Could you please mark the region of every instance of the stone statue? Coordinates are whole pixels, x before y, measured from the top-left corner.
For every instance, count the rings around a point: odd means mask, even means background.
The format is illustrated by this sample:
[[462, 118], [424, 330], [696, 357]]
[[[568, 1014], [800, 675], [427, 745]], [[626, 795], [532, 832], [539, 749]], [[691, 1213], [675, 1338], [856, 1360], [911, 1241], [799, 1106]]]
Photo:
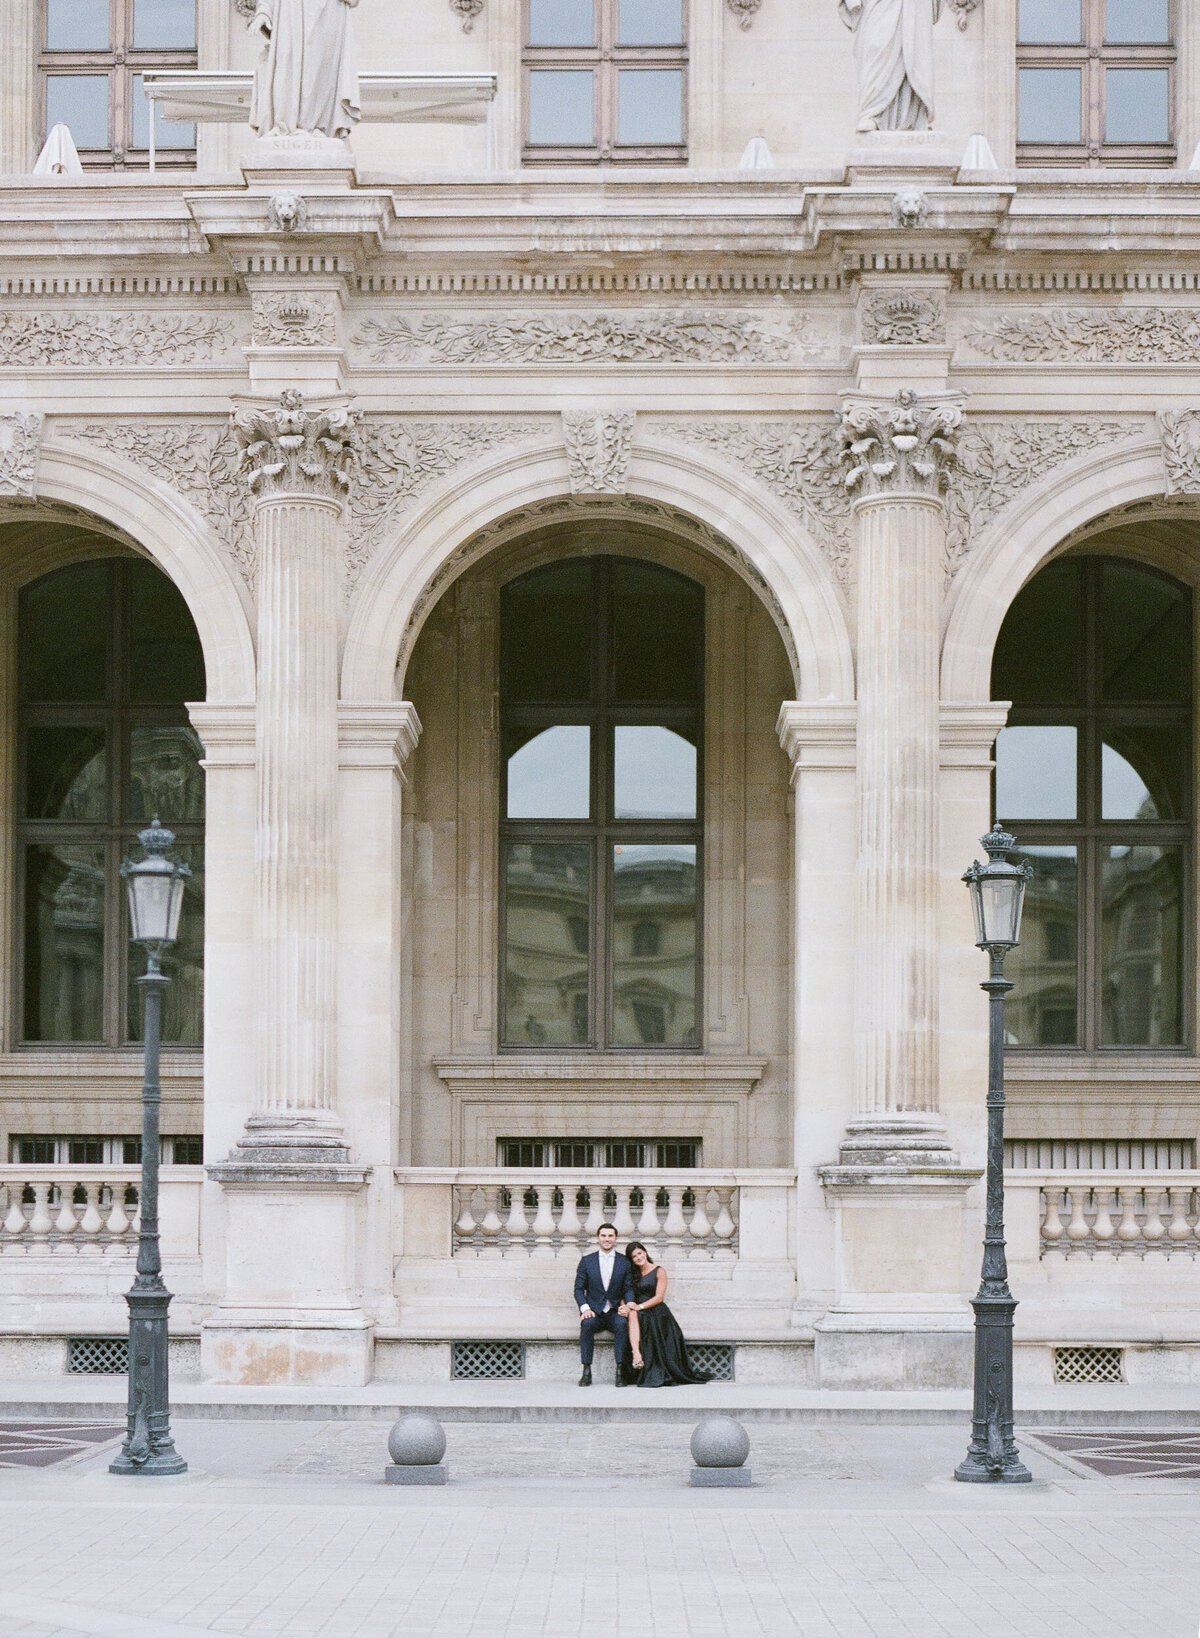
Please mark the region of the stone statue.
[[844, 24], [854, 32], [859, 82], [859, 133], [878, 130], [909, 131], [928, 129], [933, 118], [933, 26], [940, 13], [942, 0], [839, 0], [839, 12]]
[[255, 78], [249, 125], [262, 137], [299, 134], [321, 134], [333, 138], [348, 136], [360, 117], [358, 82], [349, 11], [359, 0], [258, 0], [249, 27], [263, 36], [265, 47]]

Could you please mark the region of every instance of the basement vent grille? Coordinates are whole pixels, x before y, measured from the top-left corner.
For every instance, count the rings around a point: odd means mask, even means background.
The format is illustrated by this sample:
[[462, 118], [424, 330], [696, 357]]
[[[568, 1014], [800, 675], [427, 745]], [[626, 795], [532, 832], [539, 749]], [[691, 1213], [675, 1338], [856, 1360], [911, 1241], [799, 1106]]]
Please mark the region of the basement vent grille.
[[733, 1344], [717, 1343], [689, 1343], [687, 1347], [688, 1358], [693, 1370], [710, 1372], [714, 1381], [735, 1381], [735, 1348]]
[[1054, 1348], [1054, 1372], [1056, 1381], [1062, 1383], [1119, 1383], [1123, 1381], [1122, 1352], [1121, 1348], [1087, 1345]]
[[510, 1380], [523, 1378], [525, 1374], [525, 1344], [518, 1341], [457, 1341], [452, 1343], [451, 1376], [452, 1380]]
[[94, 1374], [115, 1375], [128, 1374], [128, 1339], [124, 1337], [71, 1337], [69, 1341], [68, 1372], [74, 1374]]

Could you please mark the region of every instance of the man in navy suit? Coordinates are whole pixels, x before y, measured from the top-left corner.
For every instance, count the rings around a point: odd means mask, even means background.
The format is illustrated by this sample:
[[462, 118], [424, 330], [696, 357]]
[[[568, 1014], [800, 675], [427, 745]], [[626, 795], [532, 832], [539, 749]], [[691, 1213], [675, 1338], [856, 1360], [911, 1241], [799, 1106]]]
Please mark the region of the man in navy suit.
[[591, 1386], [595, 1333], [600, 1330], [611, 1330], [614, 1339], [615, 1385], [624, 1386], [624, 1369], [628, 1356], [627, 1304], [633, 1300], [632, 1266], [616, 1249], [617, 1232], [613, 1224], [601, 1224], [597, 1232], [598, 1249], [580, 1259], [575, 1278], [574, 1297], [580, 1312], [581, 1386]]

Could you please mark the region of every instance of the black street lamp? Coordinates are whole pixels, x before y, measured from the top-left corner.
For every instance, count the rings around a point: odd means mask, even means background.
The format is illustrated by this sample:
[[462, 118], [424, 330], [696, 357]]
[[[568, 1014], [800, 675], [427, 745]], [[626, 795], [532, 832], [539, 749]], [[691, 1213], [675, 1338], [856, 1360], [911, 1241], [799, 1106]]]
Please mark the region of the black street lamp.
[[966, 1458], [955, 1471], [956, 1480], [972, 1483], [1027, 1483], [1033, 1476], [1020, 1461], [1013, 1435], [1013, 1319], [1016, 1303], [1008, 1287], [1004, 1234], [1004, 1000], [1013, 985], [1002, 976], [1005, 957], [1018, 943], [1024, 892], [1032, 870], [1027, 860], [1015, 865], [1007, 860], [1017, 841], [997, 824], [981, 841], [989, 856], [986, 866], [974, 861], [962, 878], [970, 888], [977, 944], [990, 957], [990, 978], [980, 986], [989, 994], [989, 1063], [986, 1221], [980, 1290], [972, 1304], [975, 1315], [974, 1393], [972, 1436]]
[[161, 971], [160, 956], [177, 939], [188, 865], [165, 857], [175, 838], [156, 818], [138, 835], [146, 857], [140, 861], [126, 860], [120, 868], [128, 889], [132, 940], [145, 946], [148, 970], [137, 981], [144, 994], [144, 1069], [139, 1241], [135, 1282], [126, 1297], [129, 1309], [127, 1433], [120, 1452], [108, 1471], [124, 1474], [167, 1475], [184, 1473], [188, 1466], [175, 1450], [169, 1427], [168, 1366], [168, 1307], [172, 1297], [162, 1281], [158, 1226], [158, 1189], [161, 1092], [159, 1074], [162, 998], [170, 979]]

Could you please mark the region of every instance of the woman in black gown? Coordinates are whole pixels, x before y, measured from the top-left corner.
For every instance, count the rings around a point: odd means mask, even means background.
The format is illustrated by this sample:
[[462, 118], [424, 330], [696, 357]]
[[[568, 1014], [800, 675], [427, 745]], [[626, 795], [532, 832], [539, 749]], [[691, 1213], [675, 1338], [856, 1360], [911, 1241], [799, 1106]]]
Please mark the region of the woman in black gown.
[[643, 1243], [633, 1241], [625, 1252], [633, 1265], [634, 1301], [628, 1305], [629, 1339], [633, 1362], [633, 1380], [638, 1386], [649, 1387], [708, 1383], [712, 1373], [694, 1371], [689, 1364], [684, 1335], [664, 1299], [669, 1277], [661, 1265], [654, 1265]]

